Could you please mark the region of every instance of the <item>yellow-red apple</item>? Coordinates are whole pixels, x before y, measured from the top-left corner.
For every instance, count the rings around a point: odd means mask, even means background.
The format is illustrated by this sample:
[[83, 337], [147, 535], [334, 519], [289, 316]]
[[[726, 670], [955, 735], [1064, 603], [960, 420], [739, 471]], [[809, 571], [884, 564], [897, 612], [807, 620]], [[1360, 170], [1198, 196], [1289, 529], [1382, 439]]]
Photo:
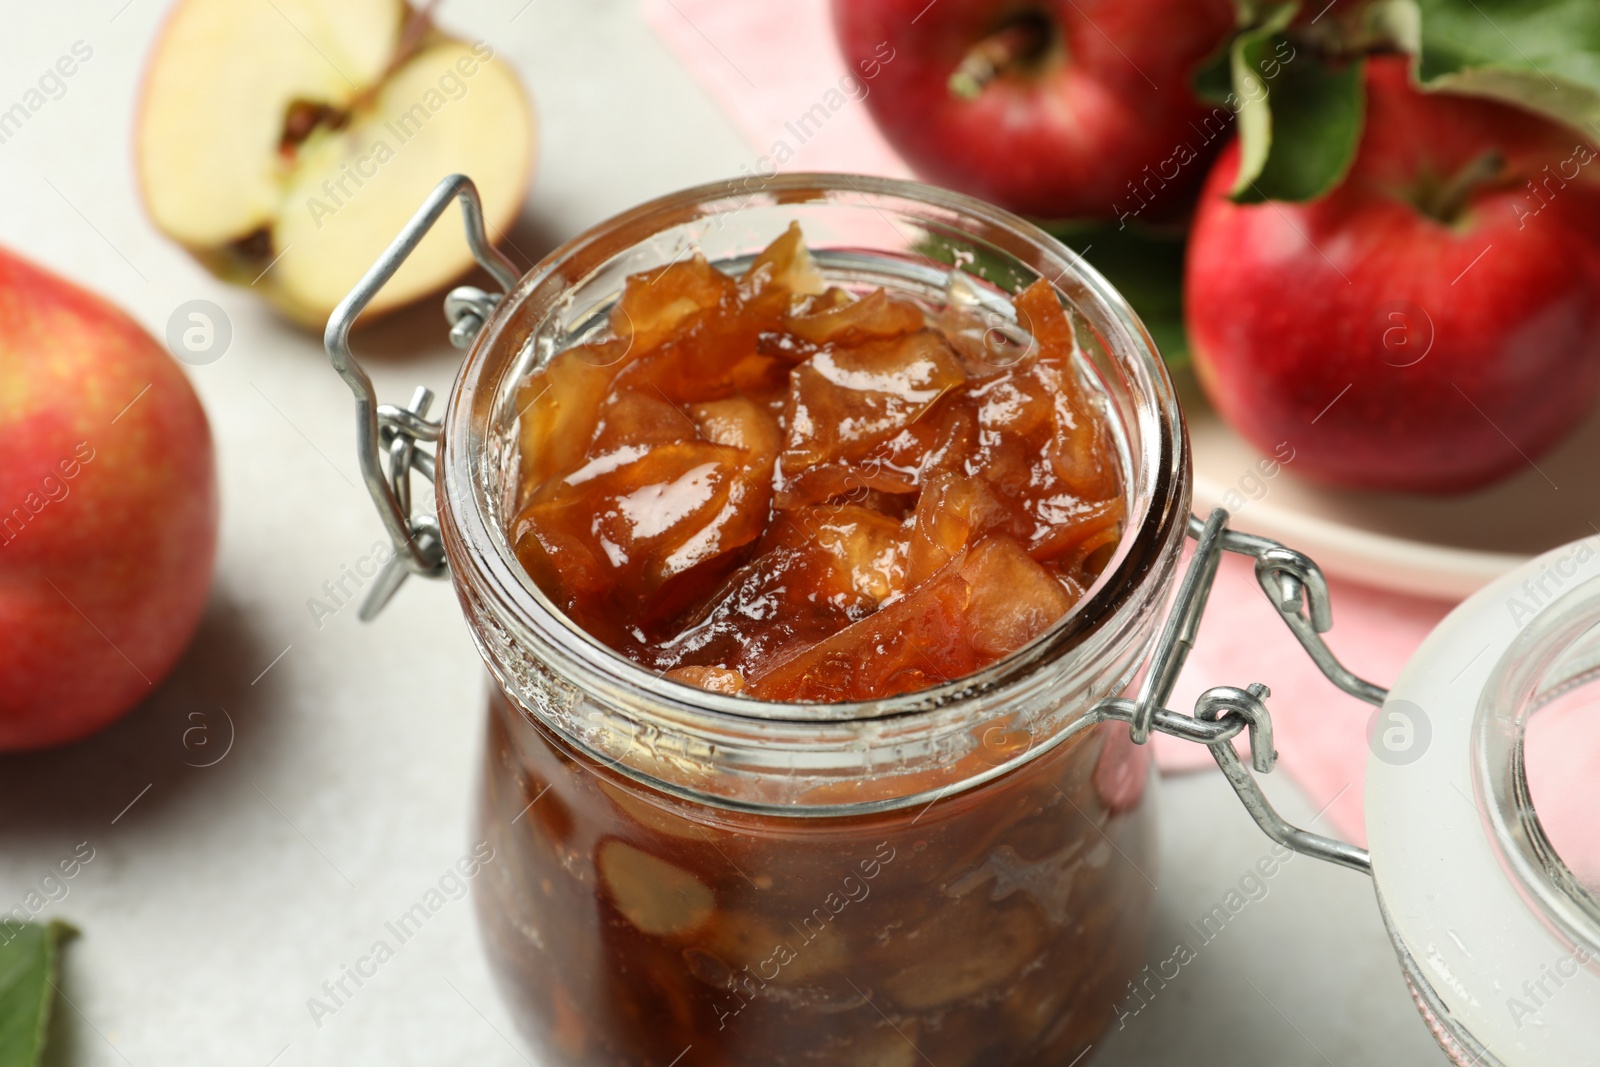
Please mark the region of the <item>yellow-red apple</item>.
[[1025, 214], [1055, 218], [1094, 217], [1161, 221], [1186, 209], [1232, 117], [1226, 108], [1206, 108], [1191, 86], [1198, 68], [1223, 45], [1236, 25], [1230, 0], [1026, 0], [833, 0], [833, 11], [841, 50], [852, 67], [875, 73], [864, 103], [888, 140], [921, 177]]
[[205, 415], [185, 374], [157, 341], [114, 305], [4, 250], [0, 250], [0, 511], [0, 751], [43, 747], [79, 739], [109, 723], [149, 695], [182, 654], [201, 616], [212, 576], [217, 527], [217, 489], [211, 436]]

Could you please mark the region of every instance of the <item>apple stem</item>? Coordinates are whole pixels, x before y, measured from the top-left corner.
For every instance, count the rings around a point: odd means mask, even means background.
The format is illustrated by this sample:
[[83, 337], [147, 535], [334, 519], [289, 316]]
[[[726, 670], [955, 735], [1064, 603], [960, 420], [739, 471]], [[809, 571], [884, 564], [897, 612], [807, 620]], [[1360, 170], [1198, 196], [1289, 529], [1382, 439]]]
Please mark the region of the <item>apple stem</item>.
[[979, 96], [986, 85], [1004, 72], [1035, 61], [1044, 51], [1050, 40], [1049, 24], [1041, 17], [1025, 17], [1009, 23], [976, 44], [966, 53], [948, 81], [949, 92], [962, 99], [973, 100]]
[[1456, 220], [1466, 206], [1468, 200], [1477, 189], [1498, 177], [1504, 168], [1505, 160], [1497, 150], [1492, 149], [1480, 155], [1439, 188], [1424, 209], [1431, 217], [1448, 224]]

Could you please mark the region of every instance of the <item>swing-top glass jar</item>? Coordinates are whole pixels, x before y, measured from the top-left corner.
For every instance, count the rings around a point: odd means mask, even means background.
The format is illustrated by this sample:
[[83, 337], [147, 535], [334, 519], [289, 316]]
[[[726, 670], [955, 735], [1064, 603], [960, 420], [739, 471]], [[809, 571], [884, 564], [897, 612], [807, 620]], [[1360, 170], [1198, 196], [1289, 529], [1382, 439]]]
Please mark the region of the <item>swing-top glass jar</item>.
[[[1425, 1019], [1455, 1061], [1524, 1067], [1587, 1047], [1581, 1021], [1600, 998], [1598, 903], [1561, 863], [1531, 811], [1521, 737], [1534, 709], [1593, 674], [1592, 642], [1571, 637], [1600, 630], [1600, 564], [1591, 548], [1533, 563], [1571, 580], [1571, 591], [1507, 622], [1500, 608], [1522, 574], [1478, 594], [1440, 627], [1390, 694], [1346, 671], [1321, 640], [1332, 624], [1325, 580], [1311, 561], [1280, 544], [1191, 517], [1187, 440], [1173, 390], [1148, 335], [1122, 299], [1076, 255], [1028, 223], [963, 196], [914, 184], [840, 175], [796, 175], [689, 190], [616, 217], [563, 246], [523, 277], [488, 245], [471, 182], [447, 178], [329, 322], [327, 350], [356, 397], [362, 471], [397, 551], [362, 612], [370, 619], [407, 575], [451, 576], [494, 683], [479, 823], [495, 854], [476, 890], [486, 945], [515, 1015], [549, 1061], [577, 1065], [1072, 1065], [1097, 1038], [1142, 954], [1156, 873], [1146, 740], [1153, 729], [1207, 745], [1261, 829], [1289, 848], [1377, 876], [1380, 905]], [[600, 337], [627, 278], [698, 253], [732, 276], [789, 223], [798, 222], [828, 283], [859, 293], [879, 286], [934, 313], [955, 293], [995, 331], [1022, 334], [1011, 296], [1042, 278], [1071, 320], [1077, 377], [1112, 443], [1124, 504], [1121, 538], [1066, 615], [1019, 650], [971, 674], [909, 693], [850, 703], [776, 703], [674, 683], [602, 645], [559, 610], [517, 558], [511, 530], [518, 499], [520, 388], [555, 356]], [[1432, 715], [1434, 746], [1412, 761], [1377, 752], [1369, 770], [1370, 832], [1379, 857], [1283, 823], [1232, 745], [1248, 729], [1255, 772], [1272, 771], [1275, 759], [1264, 685], [1210, 690], [1189, 717], [1166, 708], [1224, 550], [1252, 556], [1263, 592], [1332, 684], [1376, 706], [1408, 737]], [[440, 422], [429, 421], [426, 389], [404, 407], [382, 406], [347, 343], [352, 322], [439, 217], [459, 197], [472, 250], [506, 294], [459, 288], [445, 302], [455, 344], [471, 348]], [[1529, 1000], [1508, 1023], [1495, 1017], [1502, 978], [1528, 975]], [[438, 518], [412, 514], [411, 474], [437, 480]], [[1180, 583], [1178, 561], [1186, 535], [1196, 547]]]
[[[911, 1064], [924, 1044], [945, 1064], [1071, 1064], [1111, 1021], [1114, 995], [1138, 966], [1149, 921], [1155, 847], [1143, 796], [1149, 764], [1120, 724], [1094, 725], [1084, 713], [1128, 685], [1155, 637], [1188, 519], [1187, 460], [1174, 396], [1146, 335], [1121, 300], [1066, 249], [1020, 221], [954, 194], [862, 179], [792, 177], [750, 193], [719, 185], [657, 201], [584, 234], [521, 281], [471, 351], [446, 417], [440, 464], [442, 539], [470, 624], [500, 689], [492, 699], [481, 831], [497, 851], [477, 897], [490, 955], [524, 1027], [556, 1061], [578, 1064]], [[698, 252], [732, 273], [791, 222], [798, 222], [828, 283], [860, 292], [879, 286], [935, 309], [957, 269], [1006, 328], [1015, 328], [1007, 293], [1039, 277], [1052, 279], [1072, 316], [1086, 376], [1112, 432], [1127, 498], [1126, 533], [1098, 579], [1067, 617], [1027, 648], [975, 675], [920, 692], [855, 704], [775, 704], [672, 684], [599, 645], [552, 606], [520, 566], [508, 537], [517, 462], [517, 386], [533, 367], [599, 331], [626, 278]]]

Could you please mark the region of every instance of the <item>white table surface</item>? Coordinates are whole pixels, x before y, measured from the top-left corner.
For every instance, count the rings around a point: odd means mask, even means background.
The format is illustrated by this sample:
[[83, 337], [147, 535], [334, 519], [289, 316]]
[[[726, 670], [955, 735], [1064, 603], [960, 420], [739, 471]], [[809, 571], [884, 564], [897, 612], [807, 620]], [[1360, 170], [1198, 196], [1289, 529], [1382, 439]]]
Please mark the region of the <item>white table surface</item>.
[[[218, 363], [189, 370], [217, 435], [223, 502], [219, 571], [198, 640], [172, 677], [128, 719], [89, 742], [43, 755], [0, 757], [0, 909], [8, 908], [81, 841], [94, 847], [93, 859], [42, 916], [67, 918], [84, 932], [68, 949], [51, 1062], [75, 1065], [513, 1064], [534, 1061], [501, 1007], [481, 956], [469, 901], [451, 902], [335, 1015], [314, 1025], [306, 1000], [358, 956], [464, 852], [481, 739], [484, 677], [447, 585], [412, 581], [375, 625], [358, 624], [352, 607], [317, 626], [305, 602], [380, 537], [380, 526], [356, 474], [350, 396], [325, 362], [318, 338], [285, 325], [249, 293], [218, 284], [146, 222], [131, 180], [130, 120], [144, 54], [166, 7], [162, 0], [9, 3], [0, 46], [0, 101], [7, 106], [78, 39], [95, 51], [67, 88], [0, 149], [0, 241], [113, 298], [159, 337], [173, 308], [197, 296], [220, 303], [234, 323], [233, 347]], [[1147, 1007], [1096, 1050], [1095, 1065], [1222, 1064], [1271, 1067], [1442, 1063], [1410, 1004], [1364, 878], [1297, 858]], [[542, 123], [538, 177], [512, 242], [524, 260], [643, 198], [736, 173], [754, 154], [640, 19], [633, 0], [451, 0], [442, 21], [464, 36], [487, 39], [525, 75]], [[1181, 927], [1209, 911], [1268, 849], [1218, 774], [1165, 782], [1163, 863], [1151, 962], [1167, 957]], [[445, 391], [457, 359], [432, 301], [360, 336], [382, 396], [402, 401], [419, 382]], [[1286, 781], [1272, 786], [1291, 819], [1314, 815]], [[226, 742], [231, 721], [237, 735], [225, 759], [200, 769]]]

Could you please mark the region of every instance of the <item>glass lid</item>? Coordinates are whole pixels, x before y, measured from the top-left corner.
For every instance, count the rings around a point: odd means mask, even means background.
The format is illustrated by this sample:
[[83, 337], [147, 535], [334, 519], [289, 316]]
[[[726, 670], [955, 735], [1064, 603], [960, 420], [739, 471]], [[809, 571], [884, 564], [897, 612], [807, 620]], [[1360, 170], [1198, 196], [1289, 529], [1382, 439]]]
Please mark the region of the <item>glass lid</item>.
[[1476, 593], [1442, 622], [1404, 669], [1376, 722], [1367, 778], [1367, 825], [1380, 903], [1417, 998], [1441, 1042], [1459, 1063], [1527, 1065], [1592, 1062], [1600, 1030], [1600, 677], [1600, 537], [1556, 549]]

